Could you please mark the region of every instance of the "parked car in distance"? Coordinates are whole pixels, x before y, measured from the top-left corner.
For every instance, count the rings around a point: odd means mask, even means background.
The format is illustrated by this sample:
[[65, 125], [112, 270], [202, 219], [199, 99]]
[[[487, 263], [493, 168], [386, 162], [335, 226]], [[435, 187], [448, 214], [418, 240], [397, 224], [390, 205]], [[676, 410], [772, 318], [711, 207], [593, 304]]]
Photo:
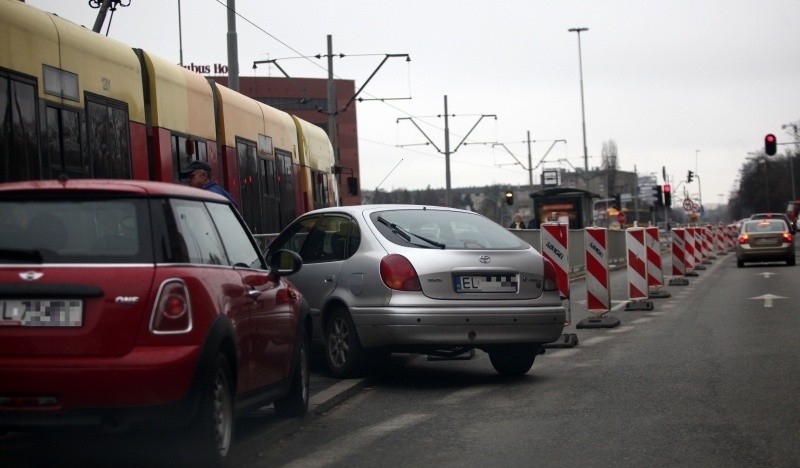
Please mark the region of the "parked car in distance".
[[797, 233], [795, 227], [786, 214], [780, 213], [758, 213], [751, 215], [750, 220], [771, 219], [779, 219], [783, 220], [786, 224], [788, 229], [791, 234]]
[[751, 220], [744, 223], [739, 234], [737, 245], [737, 266], [741, 268], [747, 262], [760, 261], [784, 261], [791, 266], [795, 265], [795, 252], [793, 236], [782, 219], [769, 219]]
[[241, 217], [226, 199], [212, 192], [167, 183], [111, 180], [74, 180], [0, 183], [0, 331], [0, 433], [85, 427], [117, 431], [156, 428], [169, 434], [170, 444], [159, 445], [159, 452], [177, 446], [175, 453], [188, 466], [224, 463], [230, 451], [235, 415], [273, 403], [278, 414], [292, 416], [306, 413], [309, 393], [308, 348], [311, 327], [309, 311], [299, 291], [283, 277], [297, 272], [303, 261], [293, 252], [276, 250], [264, 258]]
[[469, 211], [431, 206], [401, 205], [365, 205], [321, 209], [309, 212], [294, 221], [267, 248], [268, 253], [284, 249], [293, 250], [302, 257], [304, 267], [292, 279], [309, 303], [314, 321], [314, 342], [324, 346], [324, 354], [331, 373], [338, 377], [360, 375], [378, 358], [393, 352], [421, 353], [452, 357], [478, 349], [487, 352], [497, 372], [510, 375], [524, 374], [531, 368], [536, 356], [544, 351], [540, 345], [558, 340], [562, 333], [566, 316], [556, 285], [555, 267], [533, 248], [503, 227], [481, 215]]

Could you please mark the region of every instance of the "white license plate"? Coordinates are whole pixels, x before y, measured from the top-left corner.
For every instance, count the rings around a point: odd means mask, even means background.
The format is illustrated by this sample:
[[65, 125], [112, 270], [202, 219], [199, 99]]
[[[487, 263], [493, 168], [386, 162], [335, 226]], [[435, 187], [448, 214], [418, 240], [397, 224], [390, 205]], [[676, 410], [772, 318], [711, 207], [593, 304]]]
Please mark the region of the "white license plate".
[[467, 275], [455, 277], [455, 284], [456, 292], [463, 293], [516, 293], [518, 289], [518, 282], [517, 275]]
[[83, 301], [78, 299], [63, 300], [59, 299], [49, 299], [47, 300], [6, 300], [0, 301], [0, 326], [47, 327], [78, 327], [83, 325]]

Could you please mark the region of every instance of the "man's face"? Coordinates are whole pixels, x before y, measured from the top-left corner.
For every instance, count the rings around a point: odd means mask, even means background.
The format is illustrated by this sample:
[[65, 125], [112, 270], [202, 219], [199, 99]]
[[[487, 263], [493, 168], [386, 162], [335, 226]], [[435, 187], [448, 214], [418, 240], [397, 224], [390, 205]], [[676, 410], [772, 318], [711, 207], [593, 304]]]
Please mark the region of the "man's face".
[[199, 188], [203, 188], [206, 183], [208, 179], [208, 176], [206, 172], [202, 170], [196, 170], [190, 174], [187, 180], [189, 185], [193, 187]]

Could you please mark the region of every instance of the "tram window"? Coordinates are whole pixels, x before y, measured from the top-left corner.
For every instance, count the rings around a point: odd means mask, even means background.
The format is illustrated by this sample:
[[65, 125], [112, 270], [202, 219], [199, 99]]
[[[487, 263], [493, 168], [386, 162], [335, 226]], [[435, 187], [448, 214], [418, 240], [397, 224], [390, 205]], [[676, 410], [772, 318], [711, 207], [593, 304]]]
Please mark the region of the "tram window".
[[78, 177], [85, 176], [87, 169], [84, 165], [81, 152], [79, 116], [77, 112], [47, 106], [46, 112], [46, 122], [47, 126], [46, 141], [46, 167], [50, 170], [46, 177], [55, 178], [62, 174], [66, 174], [72, 177]]
[[40, 178], [39, 149], [39, 141], [37, 137], [36, 96], [34, 84], [0, 76], [0, 182], [36, 179]]
[[196, 140], [180, 135], [172, 134], [171, 139], [171, 145], [174, 164], [174, 178], [175, 182], [180, 182], [180, 171], [184, 169], [191, 161], [198, 160], [208, 162], [207, 147], [207, 142]]
[[87, 127], [89, 151], [92, 167], [92, 176], [98, 178], [130, 179], [132, 177], [130, 144], [129, 135], [129, 124], [127, 108], [114, 106], [109, 103], [96, 102], [87, 98]]

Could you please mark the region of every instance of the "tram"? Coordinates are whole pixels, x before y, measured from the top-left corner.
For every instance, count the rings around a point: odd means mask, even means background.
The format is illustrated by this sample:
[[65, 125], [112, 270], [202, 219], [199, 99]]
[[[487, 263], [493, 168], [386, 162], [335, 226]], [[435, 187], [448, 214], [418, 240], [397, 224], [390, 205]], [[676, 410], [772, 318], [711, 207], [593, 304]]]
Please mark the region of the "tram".
[[209, 162], [219, 183], [232, 194], [252, 231], [257, 234], [278, 232], [298, 215], [315, 208], [336, 205], [338, 189], [332, 147], [324, 129], [210, 81], [203, 76], [150, 53], [99, 34], [17, 0], [0, 0], [0, 182], [60, 178], [112, 178], [180, 182], [179, 174], [193, 159]]

